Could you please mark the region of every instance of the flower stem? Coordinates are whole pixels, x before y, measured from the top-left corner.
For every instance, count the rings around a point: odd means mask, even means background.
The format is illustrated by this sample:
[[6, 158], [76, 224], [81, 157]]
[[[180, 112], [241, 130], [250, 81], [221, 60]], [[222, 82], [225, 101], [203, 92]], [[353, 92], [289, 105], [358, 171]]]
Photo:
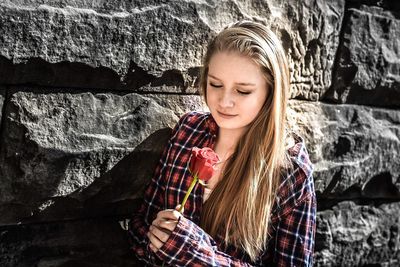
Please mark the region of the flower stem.
[[197, 174], [195, 174], [190, 186], [184, 198], [180, 208], [179, 211], [181, 214], [183, 210], [186, 202], [189, 196], [195, 185], [198, 180]]

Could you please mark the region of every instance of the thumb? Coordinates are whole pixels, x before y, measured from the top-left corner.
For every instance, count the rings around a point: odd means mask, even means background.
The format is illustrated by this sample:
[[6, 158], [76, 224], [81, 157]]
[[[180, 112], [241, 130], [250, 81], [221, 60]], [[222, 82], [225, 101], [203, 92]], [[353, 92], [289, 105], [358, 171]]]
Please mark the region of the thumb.
[[180, 204], [176, 206], [175, 210], [180, 211], [182, 214], [184, 212], [184, 208], [182, 208], [181, 212], [180, 210], [182, 206], [181, 204]]

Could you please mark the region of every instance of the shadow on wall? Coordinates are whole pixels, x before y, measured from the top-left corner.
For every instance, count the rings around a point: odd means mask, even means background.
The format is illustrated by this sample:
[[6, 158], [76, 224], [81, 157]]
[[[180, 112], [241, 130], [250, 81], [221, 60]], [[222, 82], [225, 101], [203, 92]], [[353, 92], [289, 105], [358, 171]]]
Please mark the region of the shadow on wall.
[[[0, 55], [0, 84], [16, 85], [27, 84], [33, 84], [39, 86], [45, 86], [73, 88], [94, 88], [108, 90], [128, 90], [133, 92], [142, 91], [144, 86], [149, 85], [152, 87], [167, 86], [177, 86], [180, 88], [186, 87], [183, 75], [179, 70], [174, 69], [165, 71], [160, 77], [152, 75], [132, 61], [131, 61], [126, 75], [122, 77], [114, 71], [106, 67], [93, 67], [83, 63], [73, 62], [66, 62], [50, 63], [40, 58], [29, 58], [25, 63], [13, 64], [12, 61]], [[187, 75], [193, 80], [198, 76], [199, 68], [189, 68]]]
[[325, 186], [318, 191], [318, 211], [329, 209], [343, 201], [351, 201], [359, 205], [373, 205], [378, 206], [385, 203], [399, 202], [400, 198], [399, 188], [395, 185], [400, 178], [398, 163], [390, 159], [391, 154], [398, 144], [396, 139], [390, 137], [395, 134], [394, 129], [390, 124], [377, 127], [380, 123], [381, 117], [389, 117], [397, 111], [386, 109], [375, 109], [375, 112], [371, 112], [372, 108], [358, 105], [323, 105], [322, 110], [326, 119], [330, 123], [324, 126], [325, 136], [325, 141], [322, 147], [325, 162], [317, 176], [319, 181], [326, 181]]
[[[145, 185], [153, 175], [155, 167], [160, 157], [162, 151], [171, 133], [171, 128], [165, 128], [155, 132], [139, 145], [129, 154], [122, 158], [113, 168], [94, 180], [94, 182], [84, 189], [76, 191], [66, 196], [44, 198], [36, 199], [44, 194], [40, 193], [30, 192], [28, 187], [23, 189], [23, 194], [31, 193], [31, 197], [27, 195], [25, 199], [31, 199], [31, 203], [27, 203], [17, 199], [18, 203], [14, 201], [2, 203], [0, 207], [1, 213], [3, 214], [2, 225], [7, 225], [55, 221], [84, 218], [103, 217], [125, 217], [130, 214], [135, 207], [135, 200], [141, 197]], [[60, 177], [57, 183], [54, 179], [46, 184], [46, 192], [50, 197], [57, 189], [57, 187], [60, 182]], [[40, 204], [33, 206], [29, 204], [35, 202]], [[14, 186], [14, 190], [22, 189]], [[62, 173], [58, 169], [58, 173]]]
[[[127, 218], [140, 203], [145, 186], [152, 176], [161, 154], [171, 134], [171, 128], [165, 128], [155, 132], [121, 160], [111, 169], [98, 178], [86, 188], [65, 197], [48, 198], [49, 205], [42, 210], [37, 207], [32, 216], [21, 218], [14, 218], [16, 223], [0, 226], [0, 266], [67, 266], [89, 264], [93, 265], [97, 262], [102, 266], [123, 266], [135, 264], [136, 260], [130, 250], [125, 231], [123, 231], [118, 222], [120, 218]], [[9, 211], [3, 204], [2, 213]], [[14, 216], [19, 214], [14, 212]]]

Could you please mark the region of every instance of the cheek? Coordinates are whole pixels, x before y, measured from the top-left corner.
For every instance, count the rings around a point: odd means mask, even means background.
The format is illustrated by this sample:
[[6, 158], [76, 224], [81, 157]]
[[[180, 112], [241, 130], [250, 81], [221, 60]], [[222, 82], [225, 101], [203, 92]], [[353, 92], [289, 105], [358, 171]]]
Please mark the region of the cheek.
[[216, 102], [216, 98], [217, 98], [215, 93], [212, 92], [212, 90], [209, 90], [207, 87], [207, 94], [206, 96], [207, 104], [210, 105], [214, 104]]
[[206, 102], [209, 103], [210, 99], [210, 94], [208, 88], [206, 90]]
[[208, 103], [210, 96], [210, 91], [207, 85], [205, 92], [206, 94], [206, 99]]
[[257, 115], [261, 109], [264, 103], [265, 99], [264, 99], [260, 96], [259, 96], [249, 99], [248, 100], [242, 107], [249, 109], [250, 108], [249, 112], [247, 113], [253, 117]]

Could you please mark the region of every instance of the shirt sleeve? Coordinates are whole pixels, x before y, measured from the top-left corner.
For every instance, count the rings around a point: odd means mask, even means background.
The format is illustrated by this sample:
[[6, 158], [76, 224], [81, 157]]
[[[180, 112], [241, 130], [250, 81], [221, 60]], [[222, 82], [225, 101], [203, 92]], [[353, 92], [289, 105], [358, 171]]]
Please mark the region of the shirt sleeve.
[[135, 253], [137, 258], [151, 266], [161, 266], [162, 262], [149, 247], [150, 242], [147, 236], [151, 223], [155, 219], [158, 212], [164, 208], [164, 198], [165, 187], [163, 180], [165, 177], [168, 161], [176, 135], [186, 116], [183, 115], [172, 131], [172, 135], [163, 151], [162, 155], [153, 175], [145, 190], [143, 200], [138, 210], [133, 213], [130, 220], [128, 232], [131, 248]]
[[208, 266], [256, 266], [235, 258], [219, 250], [216, 243], [211, 236], [195, 223], [181, 215], [176, 227], [168, 239], [160, 249], [156, 252], [157, 256], [171, 266], [191, 266], [195, 267]]
[[280, 210], [276, 230], [272, 263], [266, 252], [256, 263], [247, 262], [234, 257], [219, 250], [215, 240], [200, 227], [190, 220], [181, 216], [176, 227], [167, 241], [156, 253], [157, 256], [171, 266], [286, 266], [308, 266], [312, 266], [316, 223], [316, 199], [313, 181], [312, 172], [308, 172], [299, 167], [295, 171], [288, 176], [285, 191], [285, 200]]
[[306, 266], [308, 267], [313, 265], [313, 255], [316, 226], [316, 200], [315, 193], [311, 192], [306, 194], [298, 201], [296, 205], [289, 209], [282, 215], [277, 227], [277, 231], [275, 243], [275, 248], [274, 261], [277, 266], [294, 266], [299, 267]]

